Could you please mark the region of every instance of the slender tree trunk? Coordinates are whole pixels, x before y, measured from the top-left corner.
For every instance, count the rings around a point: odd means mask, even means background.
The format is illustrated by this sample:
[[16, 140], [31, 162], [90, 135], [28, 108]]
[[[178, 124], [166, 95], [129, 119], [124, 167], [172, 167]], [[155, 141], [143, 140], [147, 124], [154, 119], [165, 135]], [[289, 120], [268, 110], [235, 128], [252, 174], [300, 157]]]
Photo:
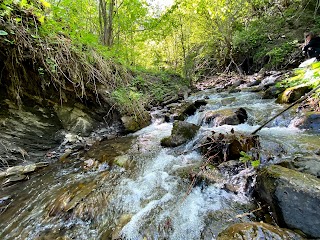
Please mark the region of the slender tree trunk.
[[109, 5], [109, 6], [108, 23], [106, 35], [106, 45], [110, 47], [113, 45], [113, 20], [114, 12], [115, 0], [110, 0]]
[[182, 19], [180, 15], [179, 19], [180, 21], [180, 39], [182, 48], [183, 58], [183, 72], [185, 77], [187, 77], [186, 74], [186, 69], [187, 65], [186, 58], [186, 54], [185, 37], [183, 27]]
[[106, 1], [104, 0], [99, 0], [99, 20], [100, 26], [101, 36], [100, 36], [102, 44], [107, 45], [107, 25], [108, 23], [107, 18], [106, 5]]

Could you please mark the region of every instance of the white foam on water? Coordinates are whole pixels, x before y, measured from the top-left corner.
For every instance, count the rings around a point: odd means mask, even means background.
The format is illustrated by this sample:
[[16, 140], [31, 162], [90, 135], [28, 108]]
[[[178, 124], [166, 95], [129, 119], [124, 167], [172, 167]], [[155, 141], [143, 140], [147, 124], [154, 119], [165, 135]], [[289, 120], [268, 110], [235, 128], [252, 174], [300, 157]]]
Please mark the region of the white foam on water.
[[241, 201], [236, 198], [234, 194], [227, 192], [218, 188], [213, 185], [211, 185], [203, 189], [199, 187], [194, 188], [192, 191], [185, 199], [182, 203], [178, 203], [172, 215], [173, 220], [173, 232], [169, 239], [191, 239], [200, 239], [201, 233], [205, 226], [205, 221], [208, 214], [215, 211], [230, 207], [226, 202], [226, 200]]

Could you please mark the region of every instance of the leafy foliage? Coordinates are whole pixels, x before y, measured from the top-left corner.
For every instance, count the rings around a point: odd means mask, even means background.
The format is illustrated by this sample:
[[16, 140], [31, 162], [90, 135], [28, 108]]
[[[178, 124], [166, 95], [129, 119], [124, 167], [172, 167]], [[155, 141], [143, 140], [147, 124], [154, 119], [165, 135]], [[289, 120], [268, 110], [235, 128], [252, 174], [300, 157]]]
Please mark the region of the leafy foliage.
[[260, 159], [255, 160], [252, 156], [247, 153], [243, 151], [240, 152], [241, 156], [239, 159], [240, 162], [245, 163], [245, 164], [250, 163], [252, 167], [256, 168], [260, 166]]
[[[297, 86], [302, 85], [310, 86], [313, 88], [319, 87], [320, 83], [320, 62], [316, 62], [307, 67], [295, 69], [293, 76], [290, 77], [280, 82], [275, 85], [279, 88], [288, 88]], [[319, 98], [319, 94], [320, 90], [319, 92], [314, 95]]]

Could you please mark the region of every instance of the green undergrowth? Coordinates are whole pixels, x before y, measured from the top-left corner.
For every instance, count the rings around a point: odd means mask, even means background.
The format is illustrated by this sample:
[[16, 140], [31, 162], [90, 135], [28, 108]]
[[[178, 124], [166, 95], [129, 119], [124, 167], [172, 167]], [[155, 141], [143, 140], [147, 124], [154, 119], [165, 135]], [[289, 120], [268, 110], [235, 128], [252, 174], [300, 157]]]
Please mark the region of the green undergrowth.
[[0, 58], [4, 60], [0, 65], [3, 70], [0, 81], [1, 89], [1, 98], [8, 97], [19, 105], [22, 105], [25, 98], [31, 98], [35, 101], [48, 103], [53, 102], [61, 104], [75, 98], [81, 101], [90, 101], [102, 105], [106, 103], [111, 105], [123, 115], [133, 115], [137, 117], [144, 117], [146, 113], [146, 107], [152, 103], [160, 103], [166, 94], [177, 91], [185, 84], [181, 78], [168, 73], [153, 73], [129, 68], [115, 59], [107, 48], [92, 40], [93, 35], [87, 34], [83, 38], [75, 34], [65, 35], [66, 30], [61, 29], [48, 12], [49, 4], [44, 1], [14, 1], [6, 0], [0, 4], [1, 11], [0, 18]]
[[[293, 71], [293, 76], [290, 77], [280, 82], [275, 85], [279, 88], [289, 88], [299, 86], [310, 86], [313, 88], [319, 87], [320, 83], [320, 62], [315, 62], [309, 66], [302, 68], [298, 68]], [[313, 97], [320, 98], [320, 90], [317, 90]]]

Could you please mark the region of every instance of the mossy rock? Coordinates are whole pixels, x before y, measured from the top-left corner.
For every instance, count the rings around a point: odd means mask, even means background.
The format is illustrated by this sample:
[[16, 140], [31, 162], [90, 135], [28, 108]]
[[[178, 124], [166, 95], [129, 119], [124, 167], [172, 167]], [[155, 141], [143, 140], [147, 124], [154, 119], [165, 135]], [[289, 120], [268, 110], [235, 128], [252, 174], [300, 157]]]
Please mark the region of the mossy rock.
[[167, 147], [175, 147], [183, 144], [192, 139], [196, 134], [200, 127], [194, 124], [186, 122], [180, 121], [176, 121], [173, 123], [173, 127], [172, 132], [170, 137], [163, 138], [161, 141], [161, 145]]
[[287, 229], [284, 229], [264, 223], [254, 222], [249, 222], [245, 223], [238, 223], [233, 225], [229, 227], [223, 231], [218, 235], [217, 240], [231, 240], [240, 239], [244, 240], [259, 239], [272, 240], [277, 239], [300, 240], [305, 239], [294, 232]]
[[129, 116], [126, 116], [128, 115], [121, 117], [121, 118], [125, 131], [129, 133], [135, 132], [149, 125], [151, 121], [151, 118], [149, 114], [143, 117]]
[[299, 99], [311, 90], [312, 90], [312, 86], [300, 85], [298, 86], [288, 88], [281, 93], [277, 99], [276, 102], [281, 104], [286, 103], [292, 103]]

